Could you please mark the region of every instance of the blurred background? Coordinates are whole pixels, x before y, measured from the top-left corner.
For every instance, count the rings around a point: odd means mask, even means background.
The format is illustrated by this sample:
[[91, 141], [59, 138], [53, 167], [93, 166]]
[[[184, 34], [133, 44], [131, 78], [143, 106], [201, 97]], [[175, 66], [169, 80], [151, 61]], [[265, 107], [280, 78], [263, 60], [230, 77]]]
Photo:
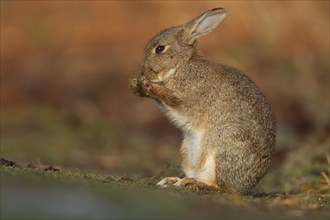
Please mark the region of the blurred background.
[[264, 181], [273, 183], [274, 187], [281, 186], [294, 177], [300, 178], [308, 174], [319, 175], [324, 168], [325, 156], [329, 148], [329, 1], [323, 1], [202, 1], [155, 2], [145, 1], [1, 1], [1, 157], [23, 163], [29, 162], [60, 165], [69, 168], [100, 170], [114, 174], [146, 177], [181, 173], [179, 148], [182, 137], [179, 130], [170, 124], [152, 100], [135, 97], [128, 89], [128, 79], [137, 76], [145, 44], [162, 29], [182, 24], [210, 8], [225, 7], [229, 12], [228, 18], [215, 31], [199, 40], [199, 47], [207, 57], [239, 68], [255, 81], [271, 102], [278, 121], [277, 145], [272, 168]]

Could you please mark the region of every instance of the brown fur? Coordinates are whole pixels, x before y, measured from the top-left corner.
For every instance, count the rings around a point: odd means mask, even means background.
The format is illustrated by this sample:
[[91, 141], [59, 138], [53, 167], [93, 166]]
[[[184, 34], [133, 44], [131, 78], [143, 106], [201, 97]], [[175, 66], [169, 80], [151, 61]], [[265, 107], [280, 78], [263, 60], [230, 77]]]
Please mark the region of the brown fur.
[[[196, 39], [210, 32], [221, 23], [227, 13], [224, 9], [217, 9], [208, 11], [189, 22], [183, 25], [167, 29], [155, 36], [145, 47], [140, 78], [130, 80], [130, 88], [136, 96], [149, 97], [157, 101], [168, 117], [183, 131], [184, 139], [181, 149], [183, 160], [182, 166], [188, 178], [194, 178], [198, 181], [205, 182], [215, 176], [216, 185], [231, 191], [242, 194], [250, 191], [266, 173], [270, 165], [271, 158], [275, 145], [275, 131], [276, 127], [275, 118], [270, 105], [263, 94], [251, 80], [238, 69], [208, 60], [202, 57], [196, 47]], [[155, 81], [162, 73], [173, 73], [169, 70], [175, 70], [173, 74], [161, 81]], [[156, 54], [154, 49], [159, 45], [166, 45], [166, 51]], [[181, 184], [184, 181], [176, 181]]]

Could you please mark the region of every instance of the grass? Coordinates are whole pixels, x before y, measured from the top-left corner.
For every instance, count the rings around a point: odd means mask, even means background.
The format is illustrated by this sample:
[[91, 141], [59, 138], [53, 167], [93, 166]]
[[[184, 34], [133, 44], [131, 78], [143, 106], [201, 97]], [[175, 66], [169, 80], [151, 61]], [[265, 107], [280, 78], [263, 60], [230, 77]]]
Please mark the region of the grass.
[[290, 194], [280, 193], [255, 193], [244, 197], [227, 194], [222, 192], [200, 191], [193, 189], [160, 189], [154, 185], [158, 179], [150, 178], [131, 178], [123, 176], [112, 176], [102, 172], [86, 172], [79, 170], [58, 169], [46, 171], [42, 168], [30, 168], [19, 166], [1, 166], [1, 219], [107, 219], [111, 218], [120, 219], [189, 219], [194, 218], [205, 219], [222, 217], [227, 218], [254, 218], [273, 219], [302, 218], [325, 219], [329, 218], [330, 200], [329, 190], [311, 193], [303, 192]]
[[[221, 218], [230, 219], [291, 219], [295, 218], [306, 219], [328, 219], [330, 211], [330, 155], [325, 156], [329, 146], [329, 136], [294, 141], [296, 146], [288, 150], [284, 146], [291, 145], [286, 132], [280, 132], [276, 148], [286, 153], [282, 155], [275, 151], [273, 167], [255, 188], [255, 193], [245, 196], [231, 195], [223, 192], [199, 190], [192, 188], [178, 189], [174, 188], [160, 189], [155, 185], [159, 179], [166, 176], [181, 175], [179, 166], [178, 149], [168, 149], [149, 135], [140, 131], [122, 131], [109, 123], [101, 121], [76, 127], [69, 123], [65, 116], [42, 108], [27, 109], [23, 112], [7, 112], [1, 121], [1, 156], [18, 163], [2, 162], [0, 167], [1, 175], [1, 219], [217, 219]], [[61, 165], [61, 167], [46, 165], [42, 163]], [[162, 155], [168, 155], [168, 159]]]

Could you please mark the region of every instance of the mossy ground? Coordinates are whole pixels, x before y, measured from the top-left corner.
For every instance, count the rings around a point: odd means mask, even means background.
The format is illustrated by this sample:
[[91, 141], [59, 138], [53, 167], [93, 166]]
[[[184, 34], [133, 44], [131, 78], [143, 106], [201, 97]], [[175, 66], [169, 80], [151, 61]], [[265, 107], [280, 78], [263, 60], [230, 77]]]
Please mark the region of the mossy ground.
[[236, 219], [240, 218], [247, 219], [290, 219], [294, 218], [313, 219], [328, 219], [330, 208], [330, 198], [329, 189], [317, 192], [301, 192], [288, 194], [271, 192], [265, 193], [253, 193], [247, 196], [233, 195], [221, 192], [199, 190], [195, 189], [178, 189], [172, 188], [160, 189], [154, 185], [158, 179], [152, 178], [131, 178], [123, 176], [112, 176], [100, 171], [92, 172], [85, 172], [77, 169], [71, 170], [62, 169], [48, 170], [37, 168], [29, 168], [18, 166], [1, 166], [1, 219], [127, 219], [210, 219], [227, 218]]
[[[277, 145], [272, 167], [255, 189], [256, 193], [246, 196], [231, 195], [226, 193], [193, 189], [160, 189], [154, 185], [164, 176], [181, 176], [179, 149], [171, 146], [178, 146], [179, 142], [173, 142], [171, 138], [159, 140], [148, 133], [141, 130], [121, 129], [104, 120], [75, 127], [67, 121], [65, 116], [43, 108], [28, 108], [23, 111], [5, 112], [6, 116], [1, 119], [1, 157], [16, 162], [15, 164], [1, 162], [1, 219], [158, 219], [212, 219], [227, 218], [236, 219], [240, 218], [255, 219], [290, 219], [294, 218], [315, 219], [330, 219], [330, 156], [326, 157], [329, 147], [329, 136], [326, 132], [299, 139], [289, 133], [279, 129]], [[41, 164], [54, 164], [52, 166]]]

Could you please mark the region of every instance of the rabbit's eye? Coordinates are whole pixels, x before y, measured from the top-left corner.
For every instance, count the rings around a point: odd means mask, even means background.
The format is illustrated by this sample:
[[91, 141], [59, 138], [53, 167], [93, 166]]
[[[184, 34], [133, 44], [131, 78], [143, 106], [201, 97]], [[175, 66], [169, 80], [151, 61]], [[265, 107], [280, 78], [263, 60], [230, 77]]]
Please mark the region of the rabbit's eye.
[[165, 47], [166, 46], [160, 45], [158, 45], [155, 50], [156, 52], [156, 54], [158, 54], [164, 51]]

